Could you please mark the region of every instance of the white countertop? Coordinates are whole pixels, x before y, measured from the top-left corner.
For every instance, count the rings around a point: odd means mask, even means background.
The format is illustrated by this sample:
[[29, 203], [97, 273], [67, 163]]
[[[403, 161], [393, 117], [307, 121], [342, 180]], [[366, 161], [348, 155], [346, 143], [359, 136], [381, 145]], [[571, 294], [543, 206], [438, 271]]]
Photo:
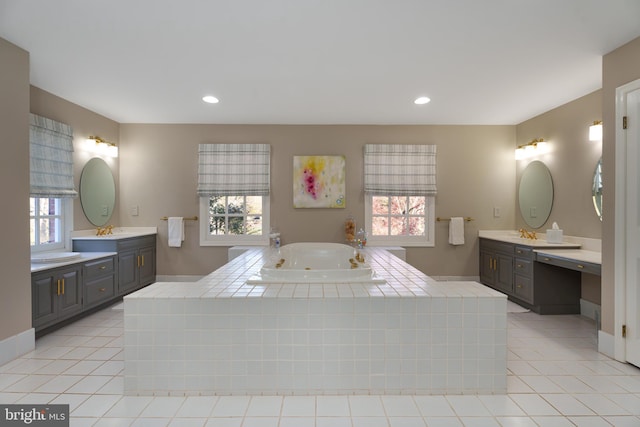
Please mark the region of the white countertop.
[[58, 262], [44, 263], [31, 263], [31, 273], [43, 271], [50, 269], [74, 264], [81, 263], [109, 256], [117, 255], [115, 252], [79, 252], [80, 255], [76, 258], [68, 260]]
[[482, 297], [506, 297], [505, 295], [475, 282], [438, 282], [383, 249], [371, 247], [361, 251], [378, 276], [385, 279], [387, 283], [372, 283], [368, 282], [320, 284], [290, 283], [246, 284], [247, 279], [259, 272], [260, 268], [277, 254], [276, 249], [266, 248], [252, 248], [197, 282], [182, 283], [178, 282], [159, 282], [148, 286], [125, 297], [125, 301], [133, 301], [137, 299], [170, 298], [322, 298], [387, 297], [461, 297], [465, 296]]
[[578, 243], [565, 241], [562, 243], [550, 243], [546, 241], [546, 233], [536, 233], [538, 238], [536, 239], [531, 239], [521, 238], [519, 232], [515, 230], [479, 230], [479, 237], [494, 240], [537, 248], [580, 248], [582, 244]]
[[103, 235], [100, 236], [96, 235], [97, 229], [87, 230], [79, 230], [71, 232], [71, 240], [115, 240], [157, 234], [157, 227], [114, 227], [112, 231], [113, 234]]
[[594, 264], [601, 265], [601, 252], [578, 249], [560, 249], [556, 250], [552, 249], [539, 249], [533, 251], [542, 255], [547, 255], [552, 257], [565, 259], [571, 261], [575, 261]]

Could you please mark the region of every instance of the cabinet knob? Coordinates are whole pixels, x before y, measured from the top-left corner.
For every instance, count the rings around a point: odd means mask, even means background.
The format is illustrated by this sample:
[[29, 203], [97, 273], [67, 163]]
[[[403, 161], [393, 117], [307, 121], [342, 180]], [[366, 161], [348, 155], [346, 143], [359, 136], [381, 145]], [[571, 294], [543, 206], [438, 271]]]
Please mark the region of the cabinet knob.
[[516, 286], [519, 290], [520, 289], [523, 287], [521, 284], [517, 284]]
[[105, 292], [106, 290], [106, 288], [101, 288], [100, 287], [99, 292]]
[[101, 270], [105, 270], [106, 268], [107, 267], [103, 265], [98, 268]]
[[584, 265], [578, 264], [577, 263], [577, 268], [583, 269], [584, 267]]

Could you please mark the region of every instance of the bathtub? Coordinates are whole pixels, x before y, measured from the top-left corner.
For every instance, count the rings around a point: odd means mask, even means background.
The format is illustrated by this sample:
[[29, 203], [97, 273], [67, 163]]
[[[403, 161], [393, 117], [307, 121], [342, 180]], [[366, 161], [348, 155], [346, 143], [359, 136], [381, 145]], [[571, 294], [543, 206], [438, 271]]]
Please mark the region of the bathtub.
[[349, 245], [335, 243], [307, 242], [289, 244], [280, 248], [260, 270], [258, 274], [250, 278], [247, 283], [337, 283], [368, 282], [385, 283], [384, 279], [378, 278], [365, 256]]
[[[157, 282], [124, 297], [124, 394], [136, 396], [276, 395], [503, 394], [507, 393], [507, 332], [506, 295], [475, 282], [438, 282], [381, 248], [368, 247], [363, 250], [367, 262], [387, 282], [383, 284], [361, 283], [282, 283], [248, 284], [247, 279], [269, 264], [277, 250], [269, 248], [251, 248], [196, 283]], [[302, 255], [304, 246], [287, 245], [284, 254]]]

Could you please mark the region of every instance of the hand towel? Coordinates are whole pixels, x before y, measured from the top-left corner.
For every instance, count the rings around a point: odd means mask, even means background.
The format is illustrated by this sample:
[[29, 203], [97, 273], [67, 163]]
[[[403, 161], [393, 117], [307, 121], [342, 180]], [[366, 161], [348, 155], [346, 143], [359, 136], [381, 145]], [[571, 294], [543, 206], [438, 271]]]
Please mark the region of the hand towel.
[[183, 217], [168, 217], [168, 247], [181, 247], [182, 241], [184, 241], [184, 224]]
[[450, 219], [449, 230], [449, 243], [452, 245], [464, 245], [464, 219], [461, 217], [453, 217]]

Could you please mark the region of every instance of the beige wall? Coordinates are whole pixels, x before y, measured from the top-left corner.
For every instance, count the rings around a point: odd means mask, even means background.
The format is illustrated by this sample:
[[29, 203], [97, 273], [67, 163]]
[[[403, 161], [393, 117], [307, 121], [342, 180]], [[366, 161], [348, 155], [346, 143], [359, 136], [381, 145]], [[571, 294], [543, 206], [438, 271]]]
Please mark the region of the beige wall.
[[[83, 167], [95, 155], [87, 151], [83, 146], [85, 139], [91, 135], [97, 135], [108, 141], [118, 142], [119, 130], [118, 123], [38, 88], [32, 86], [30, 92], [30, 112], [67, 124], [72, 127], [74, 138], [73, 142], [74, 148], [74, 181], [75, 187], [79, 192], [80, 186], [80, 179]], [[116, 206], [109, 224], [117, 225], [120, 223], [118, 206], [119, 159], [115, 158], [103, 157], [112, 170], [116, 184]], [[90, 229], [95, 228], [86, 218], [82, 210], [81, 201], [79, 197], [73, 201], [74, 210], [73, 214], [74, 222], [74, 230]]]
[[602, 302], [602, 330], [610, 334], [614, 334], [615, 318], [614, 302], [615, 288], [614, 260], [616, 256], [622, 256], [615, 253], [615, 173], [615, 88], [640, 78], [640, 37], [623, 46], [604, 56], [603, 61], [603, 113], [604, 129], [603, 152], [603, 180], [605, 187], [603, 227]]
[[[551, 144], [551, 152], [535, 159], [543, 161], [550, 170], [554, 188], [554, 200], [550, 216], [546, 223], [537, 230], [544, 232], [555, 220], [566, 235], [594, 238], [602, 238], [602, 224], [595, 211], [592, 199], [592, 183], [595, 167], [602, 154], [602, 143], [588, 141], [588, 128], [593, 121], [602, 119], [602, 92], [599, 90], [522, 123], [516, 126], [517, 145], [525, 144], [536, 138], [543, 138]], [[523, 228], [531, 229], [524, 221], [520, 213], [516, 197], [516, 228]], [[519, 160], [517, 164], [517, 182], [519, 182], [523, 171], [531, 160]]]
[[31, 328], [31, 288], [29, 258], [30, 249], [28, 212], [29, 208], [29, 137], [28, 129], [29, 117], [29, 53], [0, 38], [0, 61], [2, 68], [0, 75], [0, 133], [2, 154], [0, 158], [0, 194], [2, 194], [2, 239], [0, 239], [0, 269], [2, 276], [0, 283], [0, 341], [25, 331]]
[[[407, 248], [407, 261], [431, 276], [478, 275], [477, 229], [511, 229], [514, 223], [515, 165], [513, 158], [516, 129], [512, 126], [315, 126], [243, 125], [158, 125], [122, 124], [120, 138], [120, 218], [123, 226], [158, 226], [158, 273], [163, 275], [206, 274], [226, 262], [226, 248], [199, 247], [197, 224], [187, 222], [186, 240], [182, 248], [167, 248], [167, 223], [159, 219], [164, 216], [198, 216], [198, 199], [196, 195], [197, 147], [199, 143], [269, 143], [272, 151], [271, 220], [281, 230], [283, 243], [302, 241], [341, 241], [343, 237], [343, 223], [350, 212], [361, 226], [364, 219], [363, 186], [363, 147], [365, 143], [437, 144], [437, 182], [436, 215], [444, 217], [457, 216], [472, 216], [475, 220], [467, 225], [465, 246], [453, 247], [447, 243], [448, 230], [446, 222], [436, 223], [436, 248]], [[347, 164], [347, 209], [292, 209], [292, 160], [294, 155], [313, 155], [345, 155]], [[501, 207], [501, 218], [493, 218], [493, 206]], [[139, 206], [139, 216], [131, 216], [130, 208]]]

